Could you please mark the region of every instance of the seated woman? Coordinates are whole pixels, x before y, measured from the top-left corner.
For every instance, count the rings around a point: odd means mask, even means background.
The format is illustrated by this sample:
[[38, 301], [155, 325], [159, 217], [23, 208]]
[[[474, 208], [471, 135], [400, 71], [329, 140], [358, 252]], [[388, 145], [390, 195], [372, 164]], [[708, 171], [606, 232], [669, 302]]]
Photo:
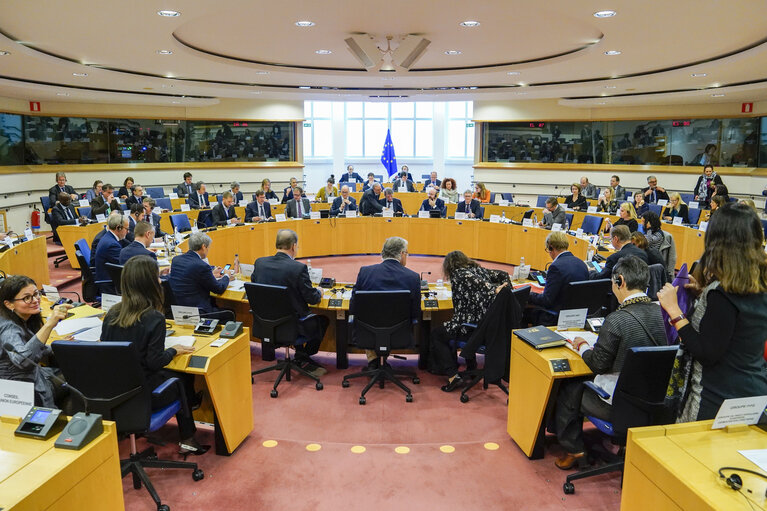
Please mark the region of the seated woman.
[[89, 203], [97, 197], [101, 196], [101, 192], [103, 183], [101, 180], [96, 180], [93, 185], [93, 187], [86, 192], [86, 198]]
[[662, 215], [664, 220], [667, 221], [672, 222], [675, 217], [681, 217], [684, 224], [689, 223], [688, 212], [688, 206], [683, 201], [680, 194], [677, 192], [672, 192], [669, 197], [669, 202], [663, 211]]
[[659, 216], [652, 211], [648, 211], [643, 214], [641, 218], [643, 222], [644, 233], [650, 247], [659, 250], [664, 240], [664, 236], [661, 227], [661, 222]]
[[131, 196], [132, 196], [132, 189], [134, 185], [134, 181], [132, 177], [127, 177], [124, 181], [124, 185], [119, 189], [118, 193], [118, 197], [124, 200]]
[[319, 190], [315, 198], [316, 202], [331, 202], [331, 198], [339, 197], [339, 192], [338, 187], [335, 186], [335, 178], [331, 175], [327, 180], [327, 184]]
[[[43, 322], [40, 305], [41, 295], [34, 281], [28, 277], [21, 275], [7, 277], [0, 285], [0, 364], [0, 379], [34, 382], [35, 405], [46, 407], [57, 407], [54, 401], [54, 385], [50, 378], [56, 372], [50, 367], [38, 367], [23, 357], [38, 363], [51, 354], [51, 349], [46, 344], [52, 331], [65, 316], [71, 305], [56, 305], [47, 320]], [[7, 352], [2, 346], [9, 342], [17, 353]]]
[[491, 192], [485, 187], [484, 183], [479, 182], [475, 184], [475, 189], [474, 198], [478, 199], [482, 203], [490, 203]]
[[618, 211], [619, 219], [613, 224], [611, 224], [608, 218], [607, 223], [607, 227], [606, 232], [610, 230], [613, 226], [626, 225], [632, 233], [638, 231], [638, 220], [633, 206], [628, 202], [623, 202]]
[[451, 178], [446, 178], [442, 180], [442, 181], [439, 193], [439, 198], [443, 200], [446, 203], [458, 203], [459, 199], [459, 194], [457, 189], [455, 180]]
[[[456, 360], [452, 349], [449, 344], [450, 339], [465, 338], [469, 333], [461, 324], [466, 323], [479, 323], [498, 292], [505, 286], [512, 284], [506, 271], [485, 269], [460, 251], [452, 251], [445, 256], [443, 263], [443, 272], [446, 280], [451, 281], [454, 312], [451, 319], [432, 331], [429, 367], [431, 372], [449, 376], [448, 383], [440, 388], [446, 392], [451, 392], [465, 383], [459, 375]], [[466, 360], [468, 369], [476, 368], [476, 360]]]
[[568, 209], [579, 211], [584, 211], [588, 209], [588, 203], [585, 197], [581, 193], [581, 188], [579, 184], [573, 183], [571, 186], [571, 194], [565, 198], [565, 204]]
[[711, 198], [718, 196], [722, 197], [725, 203], [730, 202], [730, 199], [728, 189], [725, 184], [717, 184], [712, 195], [711, 194]]
[[665, 262], [659, 250], [650, 247], [645, 235], [639, 232], [633, 232], [631, 235], [631, 242], [636, 246], [646, 252], [648, 259], [648, 265], [659, 264], [663, 265], [665, 268]]
[[271, 181], [268, 179], [263, 179], [261, 184], [261, 188], [264, 192], [265, 197], [267, 201], [272, 199], [279, 200], [277, 195], [271, 188]]
[[767, 317], [767, 255], [762, 248], [764, 235], [760, 219], [750, 207], [739, 204], [727, 204], [719, 209], [711, 218], [705, 237], [704, 249], [687, 288], [697, 298], [690, 310], [680, 310], [676, 288], [667, 283], [658, 294], [660, 304], [670, 317], [669, 321], [678, 332], [680, 344], [686, 355], [679, 359], [671, 380], [675, 397], [681, 398], [677, 410], [677, 422], [683, 422], [713, 419], [725, 399], [767, 395], [767, 364], [764, 358]]
[[124, 265], [121, 279], [122, 289], [129, 289], [133, 292], [124, 294], [121, 302], [111, 307], [104, 318], [101, 337], [102, 341], [125, 341], [132, 342], [139, 355], [148, 386], [153, 390], [170, 377], [179, 377], [184, 383], [184, 393], [175, 385], [160, 398], [153, 398], [152, 409], [159, 409], [178, 399], [182, 399], [186, 401], [176, 415], [180, 435], [182, 452], [189, 452], [193, 454], [202, 454], [208, 450], [209, 446], [200, 445], [194, 436], [196, 429], [191, 413], [193, 405], [193, 376], [163, 369], [175, 356], [192, 353], [194, 348], [176, 345], [165, 350], [165, 318], [163, 312], [163, 291], [159, 281], [158, 267], [156, 262], [148, 256], [137, 256], [128, 260]]
[[597, 211], [605, 212], [612, 215], [616, 214], [618, 207], [618, 201], [614, 197], [612, 188], [607, 187], [599, 197], [598, 202]]
[[636, 193], [633, 195], [634, 201], [634, 206], [636, 213], [637, 217], [641, 217], [645, 212], [649, 211], [649, 205], [645, 202], [644, 194], [640, 193]]

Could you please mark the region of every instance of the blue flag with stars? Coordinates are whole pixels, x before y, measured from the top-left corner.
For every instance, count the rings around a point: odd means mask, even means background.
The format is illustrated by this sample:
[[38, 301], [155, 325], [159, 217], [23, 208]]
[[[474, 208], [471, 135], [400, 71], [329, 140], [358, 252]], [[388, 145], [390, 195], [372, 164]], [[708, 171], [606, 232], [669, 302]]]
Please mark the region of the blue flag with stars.
[[391, 138], [390, 131], [391, 130], [387, 130], [387, 134], [383, 148], [381, 162], [386, 169], [389, 177], [397, 173], [397, 165], [396, 158]]

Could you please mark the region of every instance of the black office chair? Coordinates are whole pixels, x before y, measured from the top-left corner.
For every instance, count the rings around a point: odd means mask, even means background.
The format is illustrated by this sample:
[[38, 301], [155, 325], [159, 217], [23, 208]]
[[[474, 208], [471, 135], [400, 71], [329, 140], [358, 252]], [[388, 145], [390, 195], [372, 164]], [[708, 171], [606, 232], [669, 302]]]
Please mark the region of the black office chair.
[[318, 377], [310, 373], [296, 364], [290, 356], [289, 348], [306, 342], [305, 338], [299, 335], [298, 330], [299, 323], [315, 315], [310, 314], [302, 318], [298, 317], [291, 303], [287, 287], [253, 283], [246, 282], [244, 286], [254, 320], [253, 325], [253, 336], [262, 339], [263, 344], [273, 344], [276, 348], [285, 347], [285, 358], [270, 366], [251, 372], [252, 382], [255, 383], [253, 376], [274, 370], [280, 371], [270, 394], [272, 398], [278, 397], [277, 388], [284, 376], [286, 381], [291, 381], [291, 372], [293, 371], [315, 380], [315, 388], [319, 391], [323, 389], [323, 385]]
[[[169, 511], [169, 506], [163, 505], [144, 468], [176, 468], [192, 470], [193, 481], [201, 481], [205, 475], [196, 463], [158, 459], [152, 446], [139, 453], [136, 447], [136, 436], [155, 431], [164, 425], [186, 405], [183, 384], [178, 378], [170, 378], [155, 389], [148, 389], [138, 354], [131, 342], [99, 342], [55, 341], [52, 345], [53, 352], [67, 382], [79, 390], [88, 398], [87, 412], [101, 414], [105, 420], [115, 420], [119, 436], [129, 436], [131, 448], [130, 457], [120, 461], [122, 477], [132, 473], [134, 489], [140, 489], [144, 485], [156, 504], [158, 511]], [[153, 412], [151, 408], [152, 396], [160, 396], [173, 386], [177, 385], [181, 398], [160, 409]], [[80, 410], [86, 410], [85, 405], [81, 403]]]
[[567, 287], [563, 304], [561, 310], [579, 309], [588, 308], [587, 317], [604, 317], [610, 308], [611, 301], [613, 297], [610, 278], [594, 280], [574, 282], [569, 283]]
[[[670, 412], [665, 402], [667, 387], [677, 350], [676, 346], [633, 347], [627, 352], [623, 367], [614, 390], [610, 422], [591, 417], [587, 417], [598, 429], [608, 435], [621, 446], [625, 446], [627, 431], [631, 428], [665, 424], [671, 421]], [[567, 476], [563, 488], [564, 494], [573, 494], [575, 490], [572, 481], [615, 471], [622, 471], [624, 466], [624, 457], [602, 453], [609, 461], [604, 465], [579, 471]], [[585, 392], [595, 392], [599, 395], [609, 396], [601, 389], [588, 380]]]
[[412, 402], [413, 398], [410, 389], [399, 380], [397, 376], [410, 378], [415, 385], [421, 382], [414, 371], [396, 370], [386, 363], [386, 356], [394, 350], [413, 346], [410, 294], [406, 289], [394, 291], [355, 291], [353, 299], [354, 303], [353, 317], [349, 316], [349, 323], [352, 327], [353, 343], [360, 348], [374, 350], [378, 357], [378, 368], [343, 376], [342, 387], [349, 388], [349, 379], [367, 377], [371, 379], [362, 391], [359, 400], [360, 406], [366, 403], [366, 394], [377, 382], [382, 389], [386, 381], [391, 381], [406, 393], [406, 402]]
[[161, 279], [161, 286], [163, 290], [163, 311], [166, 319], [173, 319], [172, 306], [173, 305], [177, 304], [172, 288], [168, 279]]
[[80, 250], [76, 250], [75, 252], [78, 263], [80, 267], [81, 275], [81, 292], [83, 299], [87, 302], [95, 302], [99, 300], [99, 294], [97, 285], [93, 275], [93, 271], [89, 266], [89, 262]]
[[111, 263], [105, 263], [105, 267], [115, 288], [118, 295], [121, 295], [121, 275], [123, 267], [122, 265]]

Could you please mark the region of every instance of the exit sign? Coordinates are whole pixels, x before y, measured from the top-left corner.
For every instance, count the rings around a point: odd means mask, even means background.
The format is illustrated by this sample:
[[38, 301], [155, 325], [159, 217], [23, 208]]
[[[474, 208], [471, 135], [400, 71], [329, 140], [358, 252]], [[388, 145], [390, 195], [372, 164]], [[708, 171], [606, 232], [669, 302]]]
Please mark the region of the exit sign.
[[310, 127], [308, 128], [312, 127], [312, 123], [310, 122], [304, 122], [303, 125], [305, 127]]
[[475, 124], [472, 122], [467, 122], [466, 125], [467, 128], [473, 128]]

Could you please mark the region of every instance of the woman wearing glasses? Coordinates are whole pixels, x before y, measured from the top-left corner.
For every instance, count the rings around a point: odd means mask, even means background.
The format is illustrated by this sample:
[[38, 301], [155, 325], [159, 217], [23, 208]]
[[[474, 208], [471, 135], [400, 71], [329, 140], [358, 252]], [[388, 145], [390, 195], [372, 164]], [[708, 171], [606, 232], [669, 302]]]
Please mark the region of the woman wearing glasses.
[[[54, 384], [50, 379], [55, 371], [50, 367], [38, 367], [30, 361], [39, 362], [52, 353], [46, 344], [52, 331], [65, 316], [71, 305], [57, 305], [45, 322], [41, 316], [40, 294], [34, 281], [28, 277], [21, 275], [8, 277], [0, 286], [0, 361], [0, 379], [33, 382], [36, 406], [55, 407], [54, 399]], [[6, 343], [13, 346], [13, 352], [7, 351], [4, 347]]]

